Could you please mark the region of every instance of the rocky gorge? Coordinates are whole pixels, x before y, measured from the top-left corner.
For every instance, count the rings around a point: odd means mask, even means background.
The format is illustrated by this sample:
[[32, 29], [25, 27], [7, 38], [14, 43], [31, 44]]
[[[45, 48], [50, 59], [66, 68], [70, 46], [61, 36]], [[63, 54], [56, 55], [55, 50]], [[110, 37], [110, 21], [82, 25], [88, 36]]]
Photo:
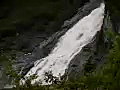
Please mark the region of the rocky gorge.
[[[80, 76], [78, 75], [83, 75], [85, 71], [84, 65], [88, 62], [95, 66], [88, 70], [89, 71], [91, 72], [91, 70], [98, 68], [106, 61], [106, 56], [108, 55], [109, 45], [111, 44], [111, 40], [109, 40], [109, 38], [106, 34], [106, 32], [110, 30], [110, 28], [116, 28], [111, 32], [115, 32], [119, 33], [119, 20], [116, 21], [116, 18], [113, 13], [111, 15], [111, 9], [109, 9], [108, 2], [109, 1], [97, 0], [91, 0], [81, 1], [75, 0], [74, 2], [71, 0], [70, 1], [69, 3], [71, 3], [76, 6], [75, 8], [74, 6], [73, 11], [70, 12], [68, 12], [72, 14], [61, 21], [58, 23], [62, 23], [56, 28], [52, 27], [52, 25], [48, 26], [44, 32], [42, 31], [34, 31], [34, 27], [37, 24], [41, 22], [46, 24], [47, 22], [41, 21], [42, 20], [40, 18], [36, 17], [36, 19], [33, 19], [32, 24], [25, 25], [25, 27], [20, 24], [17, 27], [17, 24], [15, 24], [18, 31], [16, 31], [12, 33], [15, 37], [11, 37], [11, 34], [10, 35], [10, 36], [6, 34], [7, 30], [4, 33], [4, 30], [2, 31], [1, 36], [1, 44], [0, 42], [1, 48], [1, 53], [6, 49], [15, 51], [16, 49], [15, 54], [16, 58], [15, 62], [13, 66], [18, 73], [20, 72], [22, 75], [26, 75], [29, 70], [34, 66], [35, 61], [36, 61], [47, 56], [53, 49], [58, 41], [59, 38], [63, 35], [80, 20], [84, 17], [90, 14], [90, 12], [100, 6], [100, 5], [103, 1], [106, 5], [105, 15], [104, 22], [100, 31], [97, 32], [97, 33], [91, 42], [84, 47], [82, 49], [71, 61], [66, 72], [69, 78], [78, 77]], [[77, 12], [73, 12], [76, 8], [77, 8]], [[33, 30], [29, 30], [31, 29], [30, 26], [34, 26], [32, 28]], [[5, 15], [1, 15], [1, 16], [3, 19]], [[58, 24], [54, 22], [53, 26]], [[82, 3], [80, 5], [76, 4], [78, 3]], [[49, 31], [52, 29], [53, 29], [53, 31]], [[78, 9], [78, 6], [79, 7], [81, 8]], [[41, 20], [39, 21], [35, 21], [37, 20]], [[37, 29], [39, 29], [38, 26]], [[60, 18], [63, 16], [59, 17]], [[64, 20], [64, 25], [63, 23]], [[23, 30], [21, 31], [18, 30]], [[10, 42], [9, 44], [7, 43]]]

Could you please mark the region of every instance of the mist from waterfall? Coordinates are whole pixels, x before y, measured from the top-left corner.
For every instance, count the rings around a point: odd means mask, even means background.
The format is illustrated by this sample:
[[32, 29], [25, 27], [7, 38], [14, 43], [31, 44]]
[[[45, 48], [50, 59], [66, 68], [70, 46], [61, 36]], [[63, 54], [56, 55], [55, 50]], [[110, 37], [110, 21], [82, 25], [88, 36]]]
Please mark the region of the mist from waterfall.
[[87, 16], [86, 16], [80, 20], [79, 20], [77, 24], [76, 24], [63, 35], [58, 41], [58, 42], [54, 48], [48, 56], [39, 60], [34, 63], [34, 67], [30, 69], [30, 70], [26, 75], [25, 77], [30, 77], [28, 76], [35, 74], [39, 77], [31, 82], [34, 83], [40, 80], [42, 80], [44, 84], [44, 76], [45, 72], [52, 71], [53, 75], [57, 77], [64, 75], [66, 69], [67, 69], [70, 62], [82, 49], [85, 46], [92, 41], [94, 36], [95, 36], [98, 31], [100, 31], [103, 23], [104, 16], [104, 12], [105, 6], [103, 2], [99, 7], [95, 9]]

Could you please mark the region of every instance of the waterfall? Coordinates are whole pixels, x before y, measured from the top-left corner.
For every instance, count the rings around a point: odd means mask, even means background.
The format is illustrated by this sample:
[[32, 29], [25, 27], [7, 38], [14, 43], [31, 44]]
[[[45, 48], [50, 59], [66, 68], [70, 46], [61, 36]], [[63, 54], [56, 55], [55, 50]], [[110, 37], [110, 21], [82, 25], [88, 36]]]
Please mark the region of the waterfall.
[[85, 46], [92, 41], [93, 37], [95, 36], [97, 32], [101, 30], [101, 27], [103, 23], [104, 14], [104, 10], [105, 6], [103, 2], [99, 7], [95, 9], [87, 16], [86, 16], [80, 20], [70, 29], [62, 36], [60, 38], [58, 42], [54, 48], [48, 56], [39, 60], [38, 60], [34, 63], [34, 67], [30, 69], [30, 71], [24, 76], [26, 77], [30, 77], [28, 76], [35, 74], [39, 76], [34, 80], [31, 82], [34, 83], [38, 81], [41, 80], [44, 82], [44, 73], [50, 71], [52, 71], [53, 75], [57, 77], [64, 75], [66, 69], [67, 69], [70, 62], [82, 49]]

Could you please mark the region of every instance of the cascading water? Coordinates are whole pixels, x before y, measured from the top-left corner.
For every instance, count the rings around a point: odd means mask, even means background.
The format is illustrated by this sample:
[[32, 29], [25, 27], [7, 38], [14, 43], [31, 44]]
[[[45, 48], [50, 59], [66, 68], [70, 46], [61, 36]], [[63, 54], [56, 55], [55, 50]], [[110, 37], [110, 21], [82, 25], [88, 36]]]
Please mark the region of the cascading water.
[[30, 75], [37, 74], [38, 76], [39, 77], [31, 82], [34, 83], [40, 80], [42, 80], [44, 83], [44, 73], [50, 71], [52, 71], [53, 75], [57, 77], [64, 75], [66, 69], [67, 69], [70, 62], [81, 50], [84, 46], [91, 42], [94, 36], [96, 35], [97, 31], [100, 31], [103, 23], [104, 14], [104, 10], [105, 6], [103, 2], [99, 7], [92, 11], [89, 15], [84, 17], [83, 19], [79, 20], [77, 24], [75, 25], [70, 29], [61, 37], [56, 45], [50, 54], [46, 57], [39, 60], [35, 62], [34, 67], [27, 73], [25, 77], [29, 77]]

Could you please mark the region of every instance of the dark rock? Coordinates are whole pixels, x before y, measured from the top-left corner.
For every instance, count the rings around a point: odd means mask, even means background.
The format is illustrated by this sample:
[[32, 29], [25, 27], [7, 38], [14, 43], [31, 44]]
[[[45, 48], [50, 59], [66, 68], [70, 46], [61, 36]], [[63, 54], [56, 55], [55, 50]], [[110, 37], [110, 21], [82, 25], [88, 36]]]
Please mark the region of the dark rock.
[[[65, 35], [65, 32], [75, 24], [81, 19], [85, 16], [86, 16], [94, 9], [100, 6], [101, 2], [101, 0], [99, 2], [99, 0], [97, 1], [93, 1], [88, 3], [79, 9], [78, 8], [78, 12], [72, 19], [65, 21], [65, 22], [60, 31], [59, 31], [54, 34], [49, 38], [41, 43], [33, 49], [33, 52], [29, 55], [25, 55], [22, 57], [18, 58], [18, 59], [15, 66], [16, 66], [17, 71], [21, 71], [20, 69], [22, 68], [22, 74], [24, 74], [25, 75], [34, 64], [35, 61], [40, 59], [48, 55], [55, 46], [59, 39], [64, 33]], [[88, 50], [89, 50], [89, 48], [92, 47], [92, 50], [91, 48], [90, 51], [92, 51], [93, 48], [93, 50], [94, 51], [95, 51], [93, 47], [97, 46], [93, 44], [89, 44], [91, 45], [87, 45], [85, 50], [83, 50], [87, 52], [86, 52], [79, 55], [78, 56], [79, 57], [81, 57], [87, 60], [90, 58], [88, 56], [86, 59], [86, 55], [88, 55], [91, 56], [92, 53], [89, 55], [89, 51], [86, 51], [88, 47]], [[78, 64], [82, 62], [80, 61], [75, 59], [71, 61], [75, 63], [73, 64], [69, 64], [72, 66], [78, 68], [80, 66], [75, 64], [78, 63]], [[77, 58], [77, 55], [76, 57], [74, 58]], [[82, 55], [85, 54], [84, 56]], [[79, 69], [75, 69], [77, 70]], [[99, 35], [98, 36], [99, 38]], [[96, 44], [96, 41], [95, 42]]]
[[[106, 49], [104, 47], [104, 41], [102, 41], [103, 44], [97, 44], [102, 40], [98, 37], [101, 37], [100, 33], [101, 33], [101, 31], [97, 33], [95, 37], [92, 42], [91, 42], [83, 48], [81, 52], [75, 56], [73, 60], [70, 62], [68, 70], [66, 72], [70, 79], [71, 77], [77, 79], [77, 77], [83, 75], [84, 73], [84, 66], [86, 63], [86, 62], [90, 60], [90, 62], [94, 64], [98, 64], [99, 62], [99, 60], [98, 59], [100, 59], [101, 60], [100, 58], [103, 57], [104, 57], [105, 53], [103, 52], [105, 51], [101, 52], [100, 49]], [[97, 52], [97, 54], [93, 54], [96, 52]], [[73, 67], [73, 65], [75, 66], [77, 67]], [[98, 58], [97, 60], [96, 58], [97, 58]]]
[[[81, 52], [75, 56], [73, 60], [71, 61], [69, 65], [68, 70], [66, 70], [66, 74], [67, 74], [70, 80], [72, 78], [77, 79], [77, 77], [82, 76], [80, 75], [84, 75], [85, 71], [85, 67], [84, 66], [86, 65], [87, 61], [90, 61], [93, 65], [95, 68], [96, 69], [100, 68], [101, 64], [102, 66], [106, 60], [106, 56], [108, 55], [109, 47], [108, 45], [107, 47], [105, 46], [106, 42], [106, 33], [105, 35], [106, 30], [110, 30], [105, 28], [112, 28], [112, 25], [110, 19], [107, 18], [109, 18], [109, 14], [107, 12], [104, 19], [104, 23], [102, 27], [101, 31], [99, 31], [93, 39], [92, 42], [91, 42], [83, 48]], [[111, 41], [108, 40], [107, 42], [110, 44], [109, 42]], [[75, 67], [72, 66], [77, 66]]]

